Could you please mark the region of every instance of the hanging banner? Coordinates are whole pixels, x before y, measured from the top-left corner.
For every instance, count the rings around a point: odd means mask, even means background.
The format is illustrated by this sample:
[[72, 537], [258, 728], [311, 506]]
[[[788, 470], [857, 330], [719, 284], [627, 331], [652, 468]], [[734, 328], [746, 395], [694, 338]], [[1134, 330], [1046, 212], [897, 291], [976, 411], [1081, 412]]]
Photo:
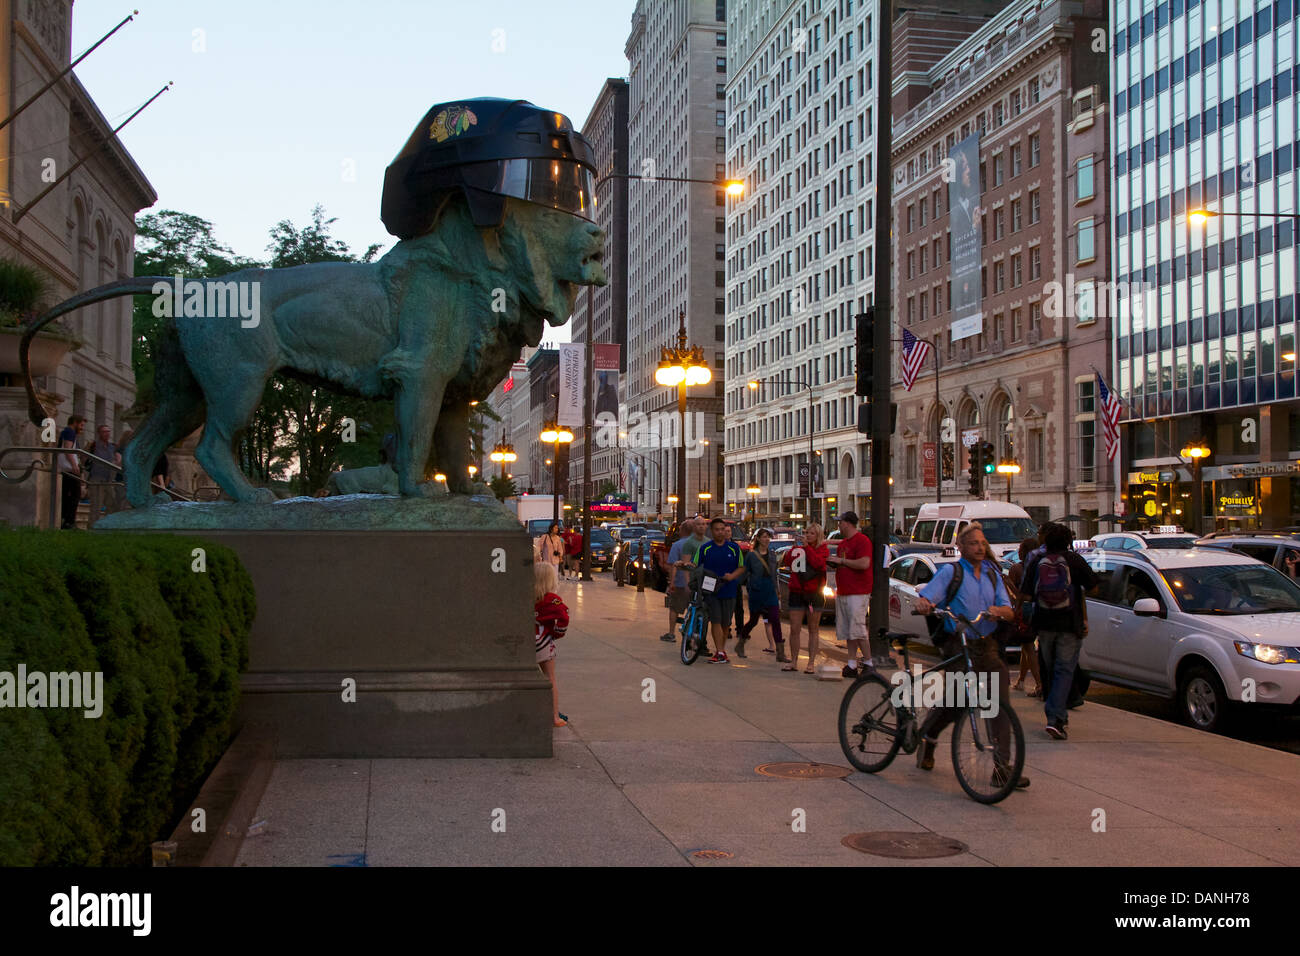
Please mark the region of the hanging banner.
[[563, 343], [558, 346], [559, 358], [559, 407], [558, 424], [562, 426], [581, 427], [584, 423], [584, 412], [583, 407], [585, 371], [585, 352], [583, 343]]
[[952, 288], [952, 337], [955, 341], [979, 334], [983, 328], [983, 317], [981, 311], [981, 198], [979, 178], [979, 131], [951, 147], [947, 158], [952, 161], [952, 180], [948, 186], [949, 224], [951, 235], [950, 273]]
[[937, 487], [937, 445], [933, 442], [924, 442], [922, 446], [923, 480], [923, 487]]
[[621, 355], [621, 346], [617, 344], [594, 344], [593, 349], [595, 388], [595, 401], [593, 414], [598, 421], [602, 413], [612, 420], [617, 420], [619, 411], [619, 371]]

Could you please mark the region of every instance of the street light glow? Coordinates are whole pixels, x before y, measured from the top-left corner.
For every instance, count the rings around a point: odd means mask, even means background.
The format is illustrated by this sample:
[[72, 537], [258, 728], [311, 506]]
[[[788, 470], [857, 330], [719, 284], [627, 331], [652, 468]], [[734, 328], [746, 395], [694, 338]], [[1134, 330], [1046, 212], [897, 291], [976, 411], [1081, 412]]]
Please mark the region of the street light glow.
[[744, 191], [744, 183], [740, 180], [729, 180], [724, 183], [724, 188], [727, 195], [737, 197], [743, 195]]
[[1189, 221], [1198, 226], [1205, 224], [1209, 218], [1217, 216], [1216, 212], [1203, 209], [1194, 209], [1188, 213], [1188, 217]]
[[663, 359], [660, 364], [655, 376], [656, 381], [660, 386], [673, 387], [677, 386], [687, 379], [687, 370], [681, 366], [674, 364], [667, 359]]
[[1211, 454], [1210, 449], [1202, 444], [1199, 444], [1183, 447], [1180, 452], [1181, 457], [1189, 458], [1196, 460], [1207, 457]]

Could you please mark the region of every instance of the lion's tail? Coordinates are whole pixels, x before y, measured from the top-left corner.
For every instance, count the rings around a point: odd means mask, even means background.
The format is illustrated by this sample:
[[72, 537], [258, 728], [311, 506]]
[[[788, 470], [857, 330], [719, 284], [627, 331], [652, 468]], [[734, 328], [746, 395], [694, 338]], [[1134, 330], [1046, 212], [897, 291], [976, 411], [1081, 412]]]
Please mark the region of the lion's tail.
[[52, 414], [43, 405], [37, 396], [29, 367], [29, 352], [32, 339], [48, 323], [78, 308], [112, 298], [128, 295], [152, 294], [156, 282], [172, 283], [172, 277], [148, 276], [137, 276], [124, 279], [83, 292], [56, 305], [27, 327], [20, 341], [19, 354], [21, 371], [24, 378], [29, 404], [29, 418], [37, 426]]

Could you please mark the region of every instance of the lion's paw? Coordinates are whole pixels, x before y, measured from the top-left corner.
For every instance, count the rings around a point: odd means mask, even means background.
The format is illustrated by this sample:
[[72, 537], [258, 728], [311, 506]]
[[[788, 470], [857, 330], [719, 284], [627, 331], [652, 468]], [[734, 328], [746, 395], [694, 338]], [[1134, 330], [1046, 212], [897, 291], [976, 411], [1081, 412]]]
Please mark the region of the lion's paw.
[[254, 488], [245, 500], [247, 503], [262, 504], [269, 504], [277, 502], [279, 500], [272, 490], [265, 488]]
[[440, 482], [434, 481], [420, 482], [416, 487], [416, 492], [417, 496], [428, 498], [442, 497], [448, 494], [446, 487]]

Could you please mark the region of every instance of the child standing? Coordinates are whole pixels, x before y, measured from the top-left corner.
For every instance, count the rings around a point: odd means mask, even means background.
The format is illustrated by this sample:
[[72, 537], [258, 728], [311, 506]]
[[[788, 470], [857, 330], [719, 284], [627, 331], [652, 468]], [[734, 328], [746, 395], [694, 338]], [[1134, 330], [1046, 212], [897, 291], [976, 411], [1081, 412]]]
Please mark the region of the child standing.
[[555, 640], [565, 635], [569, 621], [568, 609], [555, 591], [558, 587], [558, 575], [554, 564], [538, 562], [534, 564], [534, 590], [536, 624], [535, 637], [536, 659], [542, 671], [551, 683], [553, 702], [553, 723], [555, 727], [567, 726], [567, 720], [561, 716], [558, 710], [558, 693], [555, 674]]

